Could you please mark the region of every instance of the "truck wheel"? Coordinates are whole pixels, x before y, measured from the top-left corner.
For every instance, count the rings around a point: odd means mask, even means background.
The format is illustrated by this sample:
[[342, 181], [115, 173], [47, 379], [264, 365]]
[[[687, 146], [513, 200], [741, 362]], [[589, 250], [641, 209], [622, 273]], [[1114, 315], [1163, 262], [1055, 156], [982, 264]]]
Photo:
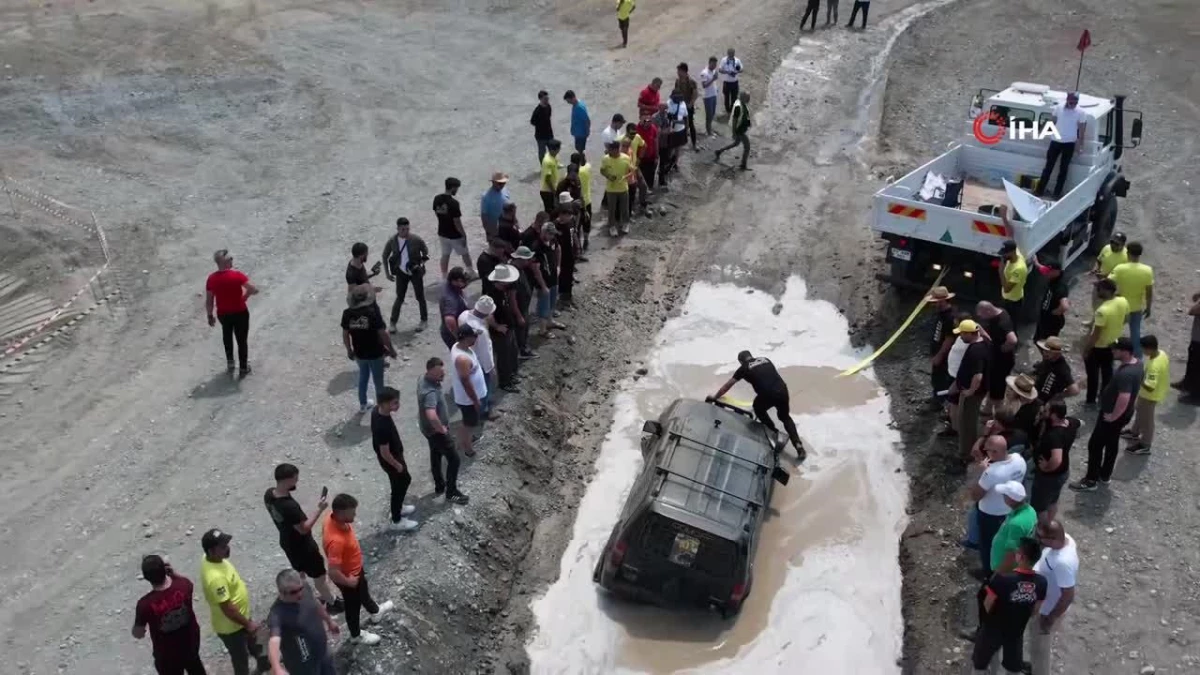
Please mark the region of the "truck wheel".
[[1092, 237], [1089, 243], [1089, 251], [1093, 256], [1098, 255], [1100, 251], [1108, 242], [1115, 229], [1117, 217], [1117, 200], [1111, 193], [1103, 202], [1093, 223], [1092, 232]]

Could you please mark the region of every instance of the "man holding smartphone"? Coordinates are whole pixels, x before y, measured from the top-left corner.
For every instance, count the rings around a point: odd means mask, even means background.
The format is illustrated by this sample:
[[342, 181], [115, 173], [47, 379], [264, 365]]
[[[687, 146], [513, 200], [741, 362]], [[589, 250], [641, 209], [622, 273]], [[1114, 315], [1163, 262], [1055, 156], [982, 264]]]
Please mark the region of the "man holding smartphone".
[[276, 485], [264, 493], [264, 502], [268, 512], [279, 531], [280, 545], [293, 569], [312, 579], [322, 602], [331, 614], [343, 611], [343, 601], [334, 595], [328, 581], [324, 559], [312, 534], [312, 530], [328, 506], [327, 488], [323, 488], [313, 517], [308, 517], [292, 495], [298, 485], [299, 469], [288, 462], [276, 466], [274, 473]]

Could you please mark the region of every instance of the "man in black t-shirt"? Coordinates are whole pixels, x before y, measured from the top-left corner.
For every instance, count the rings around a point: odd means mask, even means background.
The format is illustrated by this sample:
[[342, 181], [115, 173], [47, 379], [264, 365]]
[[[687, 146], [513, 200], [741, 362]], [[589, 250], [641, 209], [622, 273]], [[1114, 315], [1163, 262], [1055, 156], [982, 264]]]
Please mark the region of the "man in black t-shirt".
[[1034, 340], [1039, 341], [1052, 336], [1058, 336], [1065, 324], [1066, 315], [1069, 310], [1069, 288], [1063, 275], [1061, 265], [1056, 262], [1051, 262], [1038, 267], [1040, 274], [1047, 279], [1047, 287], [1042, 299]]
[[1008, 311], [997, 307], [991, 303], [985, 301], [978, 303], [976, 311], [991, 347], [991, 353], [988, 376], [988, 393], [987, 409], [989, 413], [1004, 401], [1007, 386], [1006, 379], [1015, 365], [1015, 352], [1019, 343], [1012, 318]]
[[405, 517], [415, 512], [416, 506], [403, 504], [412, 479], [403, 455], [404, 448], [394, 421], [391, 416], [399, 407], [399, 392], [391, 387], [384, 387], [378, 396], [378, 403], [371, 413], [371, 423], [372, 445], [380, 465], [389, 481], [391, 494], [390, 499], [391, 527], [392, 531], [407, 532], [418, 528], [418, 523]]
[[772, 407], [783, 424], [800, 462], [806, 458], [806, 452], [794, 423], [790, 416], [790, 396], [787, 385], [772, 362], [764, 357], [754, 358], [749, 350], [743, 350], [737, 355], [740, 366], [729, 380], [712, 396], [705, 400], [711, 402], [719, 400], [741, 379], [752, 385], [756, 395], [753, 404], [753, 409], [758, 420], [771, 432], [773, 442], [779, 431], [768, 416]]
[[1034, 475], [1030, 503], [1042, 519], [1055, 520], [1060, 493], [1068, 478], [1070, 469], [1069, 454], [1081, 426], [1081, 421], [1076, 418], [1068, 417], [1065, 402], [1055, 401], [1045, 405], [1043, 417], [1040, 423], [1039, 438], [1033, 453]]
[[955, 380], [951, 385], [949, 397], [953, 430], [959, 437], [959, 446], [963, 459], [969, 456], [978, 436], [978, 422], [980, 403], [988, 390], [989, 366], [991, 355], [991, 348], [982, 336], [982, 329], [974, 320], [964, 319], [952, 332], [961, 337], [968, 345], [960, 363]]
[[267, 623], [270, 636], [268, 649], [272, 672], [283, 672], [284, 668], [289, 675], [337, 675], [328, 642], [327, 632], [338, 636], [340, 627], [313, 597], [311, 591], [298, 573], [292, 570], [283, 570], [275, 577], [279, 595], [269, 612]]
[[316, 513], [310, 519], [291, 494], [298, 484], [299, 470], [293, 464], [285, 463], [277, 466], [274, 472], [276, 486], [266, 491], [264, 495], [264, 504], [279, 532], [281, 546], [292, 568], [313, 580], [322, 601], [332, 614], [343, 610], [342, 600], [336, 598], [329, 585], [324, 560], [319, 547], [311, 531], [328, 505], [324, 491], [318, 501]]
[[984, 615], [975, 643], [972, 655], [973, 666], [977, 672], [987, 672], [996, 653], [1003, 650], [1001, 665], [1007, 673], [1023, 673], [1023, 651], [1024, 632], [1029, 620], [1037, 611], [1046, 596], [1048, 583], [1045, 577], [1031, 570], [1040, 557], [1040, 546], [1034, 539], [1026, 538], [1021, 540], [1016, 553], [1016, 570], [994, 574], [985, 586]]
[[495, 267], [488, 275], [489, 288], [486, 294], [496, 304], [489, 323], [489, 333], [492, 342], [499, 387], [509, 393], [518, 393], [516, 380], [519, 363], [519, 351], [517, 341], [517, 328], [513, 304], [517, 301], [515, 286], [521, 276], [516, 268], [510, 265], [504, 264]]
[[343, 341], [349, 359], [356, 361], [359, 367], [358, 394], [360, 414], [365, 414], [371, 405], [366, 396], [368, 381], [373, 379], [377, 397], [384, 384], [384, 355], [396, 356], [386, 326], [370, 292], [360, 287], [351, 293], [350, 307], [344, 310], [341, 322]]
[[458, 178], [448, 177], [445, 181], [445, 192], [434, 197], [432, 208], [438, 220], [438, 235], [441, 247], [441, 256], [440, 260], [441, 278], [445, 279], [449, 270], [449, 261], [452, 254], [457, 254], [461, 256], [465, 270], [471, 272], [472, 264], [465, 232], [461, 221], [462, 213], [456, 194], [461, 184]]
[[940, 393], [948, 389], [952, 380], [948, 371], [947, 358], [956, 338], [952, 331], [955, 325], [955, 314], [951, 300], [956, 296], [943, 286], [937, 286], [925, 297], [924, 301], [933, 305], [935, 313], [930, 335], [931, 375], [932, 399], [935, 405], [941, 406], [945, 401], [945, 395]]
[[1080, 388], [1075, 382], [1070, 366], [1064, 355], [1066, 347], [1059, 337], [1052, 336], [1035, 343], [1042, 354], [1042, 360], [1034, 366], [1034, 378], [1039, 400], [1044, 403], [1078, 394]]
[[494, 289], [493, 283], [488, 277], [497, 266], [507, 262], [513, 249], [508, 242], [499, 238], [492, 238], [488, 243], [488, 249], [479, 255], [476, 262], [476, 270], [480, 278], [482, 294], [491, 296]]
[[1118, 364], [1116, 371], [1101, 392], [1099, 415], [1088, 443], [1088, 466], [1085, 478], [1069, 485], [1073, 489], [1087, 491], [1098, 489], [1100, 483], [1107, 485], [1111, 478], [1119, 448], [1120, 433], [1133, 417], [1136, 400], [1144, 378], [1143, 364], [1135, 357], [1132, 341], [1127, 337], [1121, 337], [1111, 347], [1113, 355]]

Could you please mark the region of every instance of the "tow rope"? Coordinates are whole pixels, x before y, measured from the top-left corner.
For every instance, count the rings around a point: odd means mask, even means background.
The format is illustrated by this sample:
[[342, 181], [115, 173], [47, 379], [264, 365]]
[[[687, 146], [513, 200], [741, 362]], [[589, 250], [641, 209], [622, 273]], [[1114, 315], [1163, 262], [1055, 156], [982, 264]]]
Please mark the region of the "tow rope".
[[838, 374], [837, 378], [846, 377], [856, 374], [867, 367], [888, 349], [913, 322], [920, 312], [927, 304], [924, 299], [936, 287], [940, 284], [948, 269], [944, 267], [929, 289], [907, 318], [891, 336], [888, 340], [881, 345], [876, 351], [856, 365]]

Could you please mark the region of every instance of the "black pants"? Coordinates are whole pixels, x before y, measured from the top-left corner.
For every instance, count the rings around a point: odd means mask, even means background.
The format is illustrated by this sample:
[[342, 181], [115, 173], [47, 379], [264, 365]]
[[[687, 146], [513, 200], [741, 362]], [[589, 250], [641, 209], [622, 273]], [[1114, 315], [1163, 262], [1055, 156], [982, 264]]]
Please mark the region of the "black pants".
[[639, 169], [645, 182], [648, 187], [653, 187], [655, 183], [655, 177], [658, 164], [657, 156], [653, 159], [642, 159], [639, 163]]
[[819, 15], [819, 8], [820, 0], [808, 0], [807, 2], [806, 9], [801, 21], [800, 28], [803, 30], [811, 15], [811, 22], [812, 30], [815, 30], [817, 19]]
[[979, 671], [987, 670], [996, 653], [1002, 650], [1002, 656], [1001, 665], [1006, 672], [1013, 673], [1023, 673], [1023, 645], [1024, 631], [1020, 630], [1004, 632], [998, 629], [981, 627], [974, 644], [972, 655], [973, 667]]
[[1116, 421], [1110, 422], [1104, 420], [1102, 411], [1097, 421], [1088, 442], [1088, 463], [1085, 479], [1089, 481], [1103, 480], [1107, 481], [1111, 478], [1119, 450], [1120, 432], [1130, 421], [1133, 415], [1133, 402], [1131, 401], [1129, 411]]
[[1002, 400], [1005, 396], [1007, 388], [1006, 378], [1011, 374], [1015, 366], [1015, 352], [1004, 352], [994, 349], [988, 365], [987, 384], [989, 398], [995, 401]]
[[1200, 341], [1193, 341], [1189, 344], [1187, 361], [1185, 373], [1182, 379], [1182, 391], [1193, 396], [1200, 396]]
[[778, 429], [770, 419], [768, 413], [773, 407], [784, 427], [790, 440], [794, 443], [798, 443], [800, 439], [794, 422], [790, 416], [790, 405], [789, 394], [771, 394], [757, 395], [753, 402], [753, 409], [758, 419], [773, 435], [778, 433]]
[[993, 540], [1006, 516], [989, 514], [977, 509], [979, 532], [979, 552], [982, 568], [985, 574], [990, 576], [993, 571], [991, 567], [991, 556]]
[[[427, 437], [430, 453], [431, 470], [436, 492], [440, 494], [444, 493], [450, 496], [459, 494], [457, 483], [458, 475], [461, 461], [452, 440], [448, 434], [437, 434]], [[442, 462], [444, 458], [446, 466], [444, 479], [443, 477]]]
[[938, 392], [947, 391], [954, 379], [950, 377], [947, 363], [944, 359], [941, 364], [931, 368], [931, 385], [933, 397], [945, 400], [945, 395], [938, 396]]
[[687, 123], [687, 130], [690, 136], [691, 144], [693, 148], [697, 148], [697, 137], [695, 125], [696, 110], [693, 102], [689, 102], [689, 113], [686, 119]]
[[[402, 511], [407, 492], [412, 481], [410, 471], [399, 472], [381, 460], [380, 464], [388, 478], [390, 485], [390, 514], [392, 523], [398, 522], [403, 518]], [[408, 468], [402, 456], [396, 458]]]
[[247, 342], [250, 316], [248, 311], [235, 313], [219, 314], [217, 318], [221, 325], [224, 350], [227, 363], [233, 363], [233, 355], [234, 341], [236, 340], [238, 351], [238, 361], [240, 369], [246, 370], [248, 363], [248, 351]]
[[658, 167], [658, 182], [660, 188], [668, 185], [667, 177], [673, 165], [676, 150], [668, 146], [664, 148], [660, 147]]
[[508, 333], [490, 332], [495, 358], [497, 377], [499, 386], [504, 387], [512, 386], [517, 371], [518, 357], [518, 350], [516, 338], [516, 326], [514, 325], [509, 327]]
[[1076, 146], [1075, 142], [1067, 142], [1051, 141], [1047, 152], [1045, 164], [1035, 194], [1040, 197], [1045, 194], [1047, 185], [1057, 162], [1060, 169], [1054, 192], [1054, 199], [1060, 199], [1063, 192], [1069, 168]]
[[725, 81], [722, 86], [725, 110], [727, 115], [731, 114], [734, 104], [738, 100], [739, 88], [739, 83], [736, 81]]
[[186, 655], [173, 655], [166, 657], [156, 657], [154, 662], [157, 675], [208, 675], [199, 656], [198, 649], [194, 652]]
[[396, 296], [391, 309], [390, 323], [394, 324], [398, 321], [399, 315], [409, 287], [411, 285], [418, 305], [421, 322], [425, 322], [429, 319], [424, 286], [423, 273], [410, 275], [396, 274]]
[[1052, 336], [1058, 336], [1065, 325], [1065, 316], [1053, 314], [1049, 312], [1043, 312], [1039, 316], [1034, 338], [1036, 342]]
[[337, 584], [344, 601], [344, 615], [351, 638], [358, 637], [361, 632], [360, 622], [361, 614], [361, 609], [365, 608], [371, 614], [377, 613], [379, 608], [377, 604], [371, 597], [365, 571], [360, 574], [358, 584], [353, 588]]
[[549, 191], [544, 191], [545, 190], [539, 192], [542, 199], [544, 209], [547, 213], [552, 215], [557, 205], [555, 192]]
[[269, 672], [270, 666], [262, 645], [255, 635], [244, 629], [240, 629], [234, 633], [218, 635], [231, 657], [234, 675], [249, 675], [250, 671], [248, 657], [254, 657], [259, 672]]
[[530, 351], [528, 339], [530, 326], [531, 322], [536, 318], [530, 315], [530, 307], [532, 296], [522, 298], [518, 297], [519, 308], [525, 320], [524, 326], [518, 325], [514, 327], [518, 352], [524, 354]]
[[839, 0], [827, 0], [826, 4], [827, 10], [826, 24], [835, 24], [839, 22], [838, 9]]
[[732, 141], [730, 144], [715, 151], [718, 155], [739, 145], [743, 147], [743, 152], [741, 160], [741, 167], [746, 169], [750, 150], [750, 143], [747, 134], [734, 134]]
[[1113, 374], [1113, 355], [1111, 347], [1095, 347], [1086, 355], [1084, 362], [1087, 382], [1086, 403], [1095, 403], [1099, 391], [1106, 387]]
[[618, 19], [618, 23], [622, 38], [622, 45], [627, 47], [628, 39], [628, 32], [630, 20], [628, 19]]
[[853, 5], [851, 17], [846, 27], [852, 27], [855, 19], [861, 9], [862, 17], [861, 27], [865, 29], [867, 22], [870, 1], [864, 2], [856, 0]]

